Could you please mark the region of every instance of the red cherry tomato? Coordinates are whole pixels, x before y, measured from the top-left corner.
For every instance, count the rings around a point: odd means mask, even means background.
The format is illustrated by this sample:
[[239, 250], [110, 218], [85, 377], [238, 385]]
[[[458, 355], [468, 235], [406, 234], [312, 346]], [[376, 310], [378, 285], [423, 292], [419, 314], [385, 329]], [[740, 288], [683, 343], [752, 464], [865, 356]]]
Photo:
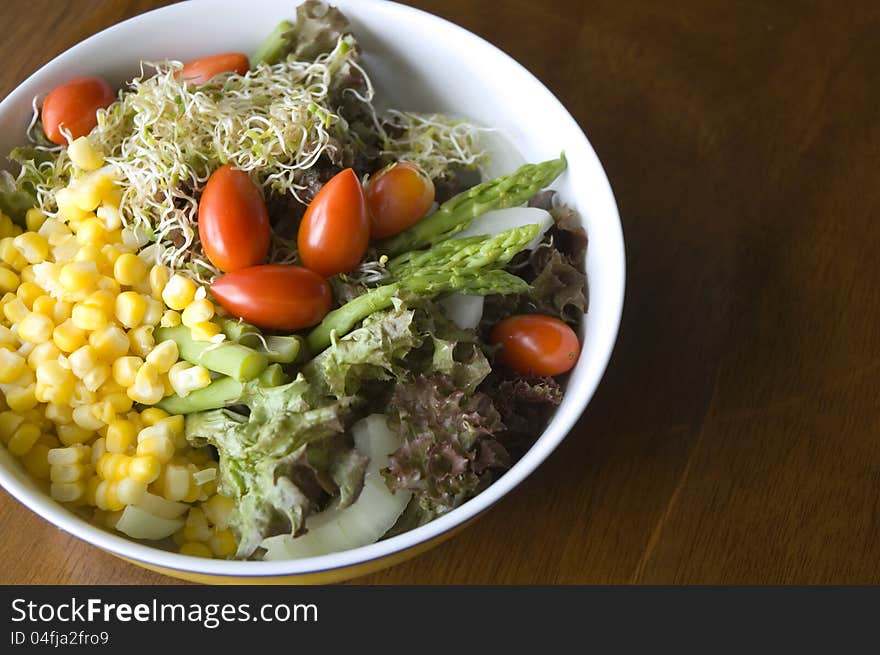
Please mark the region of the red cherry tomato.
[[574, 366], [580, 353], [580, 344], [574, 331], [565, 322], [553, 317], [538, 314], [510, 316], [496, 324], [490, 336], [490, 343], [501, 345], [500, 360], [504, 365], [520, 374], [544, 376], [555, 376], [566, 372]]
[[226, 72], [234, 72], [242, 76], [248, 71], [250, 66], [248, 58], [245, 54], [236, 52], [228, 52], [204, 57], [185, 63], [179, 74], [183, 79], [197, 85], [205, 84], [216, 75]]
[[366, 198], [370, 212], [371, 228], [371, 238], [378, 239], [396, 235], [417, 222], [425, 216], [434, 201], [435, 191], [433, 182], [421, 168], [411, 162], [399, 162], [385, 168], [370, 179], [366, 191]]
[[97, 125], [97, 110], [109, 106], [115, 99], [113, 90], [105, 80], [99, 77], [79, 77], [53, 88], [44, 100], [41, 113], [41, 117], [45, 134], [54, 143], [66, 145], [67, 141], [59, 129], [62, 127], [70, 132], [73, 139], [86, 135]]
[[258, 188], [243, 171], [224, 165], [212, 173], [199, 201], [198, 218], [199, 237], [203, 248], [210, 261], [222, 271], [227, 272], [260, 264], [264, 261], [269, 250], [271, 231], [268, 214], [264, 201]]
[[354, 171], [350, 168], [342, 171], [329, 180], [316, 195], [305, 212], [298, 231], [298, 247], [300, 257], [304, 266], [326, 277], [341, 273], [351, 272], [362, 260], [367, 248], [370, 235], [369, 217], [362, 187]]
[[211, 286], [211, 292], [218, 302], [230, 313], [262, 328], [285, 330], [297, 330], [312, 326], [320, 322], [332, 306], [332, 293], [329, 283], [319, 275], [302, 267], [290, 265], [261, 265], [237, 270], [216, 279]]

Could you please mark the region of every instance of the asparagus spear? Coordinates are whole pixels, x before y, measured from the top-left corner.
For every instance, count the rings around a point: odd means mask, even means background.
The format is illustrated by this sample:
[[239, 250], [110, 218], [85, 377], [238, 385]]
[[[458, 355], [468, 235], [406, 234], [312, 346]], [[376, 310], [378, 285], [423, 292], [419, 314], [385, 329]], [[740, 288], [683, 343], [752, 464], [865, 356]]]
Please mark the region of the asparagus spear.
[[378, 287], [356, 298], [326, 315], [323, 321], [308, 334], [306, 341], [311, 353], [318, 353], [331, 344], [331, 333], [342, 336], [348, 333], [357, 323], [373, 313], [392, 306], [394, 298], [410, 296], [429, 298], [457, 291], [470, 295], [509, 294], [527, 291], [529, 287], [525, 281], [500, 269], [486, 271], [473, 269], [451, 270], [429, 268], [395, 283]]
[[229, 341], [251, 348], [266, 355], [267, 359], [270, 363], [293, 363], [302, 352], [304, 343], [302, 337], [295, 335], [275, 335], [263, 336], [258, 328], [246, 322], [229, 318], [220, 318], [218, 322], [223, 333]]
[[393, 256], [444, 240], [467, 227], [474, 218], [491, 210], [511, 207], [521, 204], [558, 177], [568, 164], [563, 154], [559, 159], [550, 160], [536, 164], [526, 164], [510, 175], [480, 184], [455, 196], [444, 203], [432, 214], [401, 233], [376, 244], [379, 252]]
[[239, 344], [229, 343], [216, 343], [193, 340], [190, 329], [181, 325], [174, 327], [158, 327], [155, 332], [157, 342], [171, 339], [177, 343], [180, 355], [184, 359], [194, 364], [201, 365], [213, 371], [227, 375], [239, 381], [247, 381], [255, 378], [267, 368], [268, 360], [265, 354]]
[[229, 377], [222, 377], [215, 380], [208, 386], [190, 393], [185, 397], [175, 395], [167, 396], [156, 405], [170, 414], [186, 414], [220, 408], [235, 404], [244, 404], [257, 388], [267, 388], [274, 387], [284, 384], [287, 380], [279, 364], [273, 364], [265, 369], [259, 377], [248, 382], [242, 382]]
[[253, 55], [250, 60], [252, 69], [261, 63], [272, 65], [279, 61], [285, 49], [290, 47], [290, 41], [284, 37], [294, 29], [294, 24], [287, 20], [284, 20], [279, 23], [261, 44]]
[[421, 268], [432, 267], [479, 269], [491, 265], [502, 265], [507, 263], [530, 242], [534, 239], [540, 228], [536, 223], [510, 229], [493, 236], [478, 236], [455, 240], [444, 241], [427, 250], [408, 252], [392, 260], [387, 264], [387, 268], [397, 280], [409, 275], [418, 273]]

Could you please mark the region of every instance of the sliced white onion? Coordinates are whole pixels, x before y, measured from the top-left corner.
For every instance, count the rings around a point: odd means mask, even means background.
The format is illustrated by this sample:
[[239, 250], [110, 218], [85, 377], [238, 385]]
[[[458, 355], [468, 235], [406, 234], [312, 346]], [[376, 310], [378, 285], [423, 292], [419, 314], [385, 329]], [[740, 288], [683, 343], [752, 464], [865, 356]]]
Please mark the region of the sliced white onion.
[[525, 248], [530, 250], [534, 249], [542, 239], [545, 233], [554, 223], [552, 216], [546, 210], [530, 207], [512, 207], [503, 209], [493, 210], [475, 218], [469, 226], [454, 236], [453, 239], [459, 239], [472, 236], [482, 235], [493, 236], [504, 231], [529, 224], [538, 224], [540, 228], [538, 233], [535, 237]]
[[183, 503], [168, 500], [160, 496], [146, 492], [136, 506], [148, 513], [152, 514], [160, 518], [169, 519], [176, 519], [182, 517], [185, 512], [189, 509], [189, 506]]
[[398, 491], [393, 493], [388, 489], [380, 472], [388, 463], [390, 454], [399, 447], [400, 439], [387, 426], [385, 415], [373, 414], [357, 422], [352, 428], [356, 449], [370, 458], [365, 475], [363, 490], [353, 504], [343, 509], [329, 509], [306, 519], [307, 533], [294, 539], [288, 535], [281, 535], [265, 539], [261, 545], [267, 550], [264, 560], [296, 559], [352, 549], [375, 542], [392, 527], [402, 513], [411, 497], [411, 493]]
[[479, 296], [467, 295], [459, 293], [453, 293], [439, 302], [447, 318], [452, 321], [461, 329], [473, 329], [477, 327], [482, 317], [484, 304], [484, 296]]
[[162, 518], [148, 512], [134, 505], [128, 505], [117, 522], [115, 528], [121, 532], [133, 538], [140, 539], [159, 540], [170, 536], [179, 530], [185, 524], [182, 518], [174, 519]]

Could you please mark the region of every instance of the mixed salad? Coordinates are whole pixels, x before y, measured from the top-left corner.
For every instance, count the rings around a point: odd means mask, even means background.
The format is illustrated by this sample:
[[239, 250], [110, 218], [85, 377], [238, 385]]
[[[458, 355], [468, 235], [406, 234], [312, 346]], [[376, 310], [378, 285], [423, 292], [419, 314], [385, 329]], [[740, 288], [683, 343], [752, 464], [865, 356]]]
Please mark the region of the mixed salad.
[[499, 179], [482, 180], [488, 155], [481, 147], [484, 130], [459, 118], [394, 110], [379, 113], [355, 38], [343, 13], [316, 0], [308, 0], [253, 53], [221, 53], [189, 62], [143, 62], [139, 76], [116, 91], [101, 77], [74, 78], [36, 99], [27, 144], [10, 153], [17, 175], [0, 172], [0, 441], [53, 497], [96, 525], [190, 555], [226, 558], [295, 558], [358, 547], [413, 528], [452, 510], [483, 490], [529, 448], [562, 398], [562, 380], [580, 355], [577, 329], [587, 307], [584, 259], [587, 240], [578, 218], [548, 187], [566, 169], [565, 157], [526, 165]]

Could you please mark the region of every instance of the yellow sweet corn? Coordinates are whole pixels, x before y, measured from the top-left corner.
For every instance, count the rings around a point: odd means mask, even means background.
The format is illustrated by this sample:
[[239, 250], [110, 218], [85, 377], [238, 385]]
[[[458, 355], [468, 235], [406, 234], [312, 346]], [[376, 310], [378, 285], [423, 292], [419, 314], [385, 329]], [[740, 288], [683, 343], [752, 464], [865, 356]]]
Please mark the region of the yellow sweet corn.
[[[142, 429], [138, 436], [138, 442], [135, 453], [139, 456], [145, 456], [149, 455], [155, 457], [160, 463], [164, 464], [170, 461], [174, 454], [175, 448], [171, 437], [167, 432], [161, 431], [151, 431], [151, 427]], [[146, 431], [150, 431], [146, 436], [142, 436]]]
[[62, 352], [71, 353], [85, 344], [86, 340], [85, 335], [85, 331], [76, 325], [71, 319], [67, 319], [54, 328], [52, 338], [54, 343]]
[[123, 419], [115, 421], [109, 425], [106, 440], [106, 450], [112, 453], [116, 453], [127, 454], [136, 447], [137, 435], [136, 426], [130, 421]]
[[74, 324], [81, 329], [91, 331], [98, 330], [104, 327], [108, 324], [108, 315], [100, 307], [83, 303], [76, 303], [73, 307], [71, 318]]
[[131, 352], [138, 356], [145, 358], [150, 352], [155, 344], [153, 333], [154, 328], [151, 326], [143, 326], [143, 325], [128, 331], [128, 336]]
[[24, 373], [26, 366], [25, 358], [18, 354], [10, 351], [4, 348], [0, 348], [0, 383], [11, 383]]
[[140, 367], [144, 362], [140, 357], [134, 356], [124, 356], [115, 360], [112, 367], [112, 373], [114, 381], [126, 388], [134, 385], [137, 372]]
[[184, 309], [181, 316], [183, 324], [191, 328], [197, 324], [208, 321], [213, 318], [215, 311], [213, 303], [206, 298], [194, 300]]
[[95, 263], [91, 261], [75, 261], [63, 265], [60, 271], [60, 276], [59, 280], [64, 289], [71, 293], [83, 293], [91, 291], [97, 284], [99, 276], [99, 272]]
[[40, 263], [46, 260], [49, 255], [49, 244], [46, 239], [36, 232], [31, 231], [27, 231], [16, 237], [15, 236], [13, 241], [14, 245], [28, 263], [33, 264]]
[[193, 325], [190, 329], [192, 338], [197, 341], [211, 341], [220, 334], [221, 330], [219, 325], [216, 322], [206, 321]]
[[0, 293], [15, 292], [20, 284], [20, 280], [19, 275], [6, 266], [0, 266]]
[[196, 291], [196, 287], [195, 283], [179, 274], [176, 274], [170, 277], [162, 292], [162, 299], [169, 308], [180, 311], [185, 309], [194, 299]]
[[192, 365], [185, 361], [176, 363], [168, 372], [169, 381], [175, 393], [181, 397], [185, 397], [191, 392], [208, 386], [211, 382], [210, 372], [205, 367]]
[[30, 313], [24, 302], [19, 297], [14, 297], [4, 304], [4, 313], [8, 321], [12, 324], [19, 324]]
[[32, 208], [27, 210], [25, 217], [26, 229], [33, 232], [38, 232], [47, 219], [46, 214], [38, 208]]
[[156, 264], [150, 270], [149, 277], [149, 281], [153, 298], [157, 300], [162, 300], [162, 294], [164, 289], [170, 278], [170, 272], [168, 268], [160, 264]]
[[29, 367], [35, 371], [40, 364], [46, 361], [58, 360], [61, 354], [60, 350], [57, 347], [52, 341], [48, 341], [35, 346], [28, 356], [27, 361]]
[[147, 304], [147, 308], [144, 316], [141, 322], [146, 325], [155, 326], [159, 324], [163, 315], [165, 308], [162, 302], [151, 297], [143, 296], [145, 299]]
[[51, 296], [43, 294], [36, 298], [33, 302], [31, 309], [34, 312], [46, 315], [50, 319], [54, 317], [54, 310], [56, 302]]
[[180, 313], [174, 310], [169, 309], [164, 312], [160, 321], [160, 327], [175, 327], [181, 324], [181, 317]]
[[19, 457], [27, 453], [40, 437], [41, 433], [40, 428], [32, 423], [24, 422], [12, 434], [7, 444], [7, 448], [10, 453]]
[[114, 263], [114, 277], [122, 285], [134, 286], [142, 282], [148, 276], [148, 266], [142, 259], [131, 253], [124, 253], [118, 257]]
[[[140, 418], [144, 427], [153, 427], [171, 416], [167, 412], [160, 408], [156, 407], [151, 407], [143, 410], [140, 414]], [[140, 437], [142, 438], [152, 434], [156, 431], [147, 431]], [[167, 429], [169, 426], [165, 426]]]
[[154, 482], [159, 477], [161, 470], [161, 463], [158, 457], [149, 453], [144, 453], [133, 457], [129, 466], [129, 474], [130, 478], [147, 484]]
[[60, 425], [68, 424], [72, 422], [72, 407], [65, 404], [50, 403], [45, 406], [45, 417], [55, 424]]
[[[101, 206], [97, 208], [96, 213], [97, 217], [102, 220], [105, 228], [109, 232], [116, 233], [122, 226], [121, 216], [117, 207], [111, 204], [104, 202]], [[109, 238], [108, 243], [112, 242]]]
[[151, 365], [160, 373], [167, 373], [177, 361], [179, 356], [179, 350], [176, 342], [170, 339], [168, 339], [156, 345], [145, 358], [146, 363]]
[[84, 444], [93, 440], [95, 436], [94, 432], [85, 429], [72, 423], [65, 425], [60, 425], [55, 428], [59, 439], [64, 446], [71, 446], [77, 444]]
[[33, 408], [37, 405], [36, 390], [36, 385], [32, 383], [25, 386], [18, 386], [9, 388], [6, 392], [6, 400], [7, 404], [12, 411], [19, 412], [24, 412]]
[[139, 369], [135, 379], [135, 384], [127, 389], [127, 394], [131, 399], [142, 404], [151, 405], [155, 404], [161, 400], [164, 396], [164, 387], [161, 382], [160, 377], [160, 371], [147, 360]]
[[115, 315], [118, 321], [128, 328], [135, 328], [142, 322], [147, 310], [147, 303], [145, 298], [141, 295], [133, 291], [126, 291], [117, 296], [115, 304]]
[[47, 445], [40, 443], [36, 443], [22, 458], [22, 462], [25, 468], [30, 475], [39, 480], [45, 480], [49, 479], [50, 471], [50, 467], [47, 460], [49, 449]]
[[93, 146], [86, 135], [77, 138], [67, 146], [67, 153], [72, 163], [77, 167], [85, 171], [91, 171], [99, 169], [104, 164], [104, 156], [102, 152]]
[[87, 485], [81, 480], [71, 483], [52, 483], [50, 487], [50, 496], [54, 499], [60, 502], [74, 502], [81, 498], [85, 491]]
[[55, 326], [51, 318], [40, 313], [30, 312], [27, 316], [22, 319], [18, 325], [18, 333], [20, 338], [30, 343], [37, 344], [41, 344], [49, 341], [52, 337]]
[[94, 350], [98, 358], [105, 362], [111, 363], [127, 354], [130, 346], [129, 338], [121, 328], [115, 325], [109, 325], [100, 329], [94, 331], [89, 337], [89, 343]]
[[193, 541], [184, 542], [177, 551], [181, 554], [195, 557], [208, 558], [212, 558], [212, 550], [205, 544]]
[[214, 556], [220, 558], [227, 558], [233, 556], [237, 550], [237, 543], [234, 535], [230, 529], [215, 531], [208, 541], [208, 545]]

